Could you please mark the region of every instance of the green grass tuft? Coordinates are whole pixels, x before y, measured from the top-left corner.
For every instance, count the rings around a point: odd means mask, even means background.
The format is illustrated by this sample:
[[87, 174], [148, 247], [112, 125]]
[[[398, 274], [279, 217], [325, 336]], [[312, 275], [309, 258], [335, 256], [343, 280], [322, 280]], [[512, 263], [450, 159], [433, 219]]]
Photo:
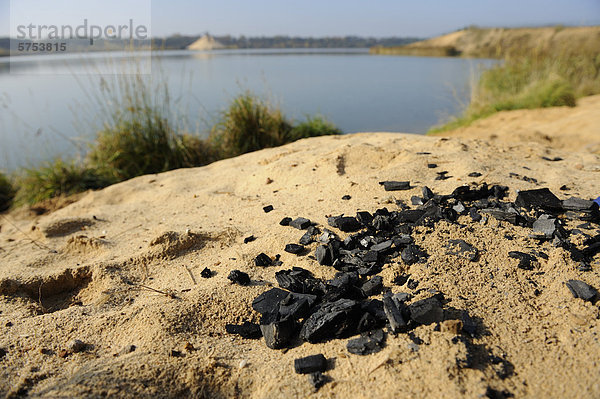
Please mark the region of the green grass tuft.
[[320, 116], [309, 117], [305, 121], [298, 124], [293, 127], [288, 134], [287, 139], [289, 141], [295, 141], [304, 138], [331, 135], [338, 135], [344, 133], [337, 126]]
[[35, 168], [24, 169], [21, 176], [17, 177], [18, 189], [15, 199], [15, 204], [32, 204], [55, 197], [63, 195], [70, 195], [92, 189], [99, 189], [107, 186], [113, 182], [105, 177], [97, 171], [85, 165], [80, 164], [74, 161], [66, 162], [60, 159], [57, 159], [51, 162], [47, 162]]

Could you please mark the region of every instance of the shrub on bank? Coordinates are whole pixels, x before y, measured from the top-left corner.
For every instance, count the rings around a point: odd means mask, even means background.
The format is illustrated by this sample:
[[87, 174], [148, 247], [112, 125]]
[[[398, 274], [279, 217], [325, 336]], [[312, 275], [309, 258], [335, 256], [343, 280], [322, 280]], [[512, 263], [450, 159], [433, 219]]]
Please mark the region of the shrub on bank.
[[14, 188], [10, 180], [4, 174], [0, 173], [0, 212], [6, 211], [11, 205], [15, 194]]

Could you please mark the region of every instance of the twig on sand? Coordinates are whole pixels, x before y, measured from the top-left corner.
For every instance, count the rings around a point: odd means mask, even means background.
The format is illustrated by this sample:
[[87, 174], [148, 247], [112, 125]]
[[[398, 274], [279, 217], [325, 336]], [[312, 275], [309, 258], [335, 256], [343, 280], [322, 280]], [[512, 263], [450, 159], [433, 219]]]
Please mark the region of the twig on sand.
[[197, 284], [196, 280], [192, 272], [188, 266], [187, 265], [183, 265], [184, 267], [187, 271], [194, 285], [198, 285]]
[[157, 293], [164, 295], [172, 299], [179, 299], [175, 294], [175, 293], [167, 291], [163, 291], [141, 284], [131, 284], [134, 286], [145, 289], [150, 290]]
[[52, 253], [57, 253], [59, 252], [34, 239], [30, 237], [23, 231], [10, 220], [3, 215], [0, 215], [1, 218], [8, 223], [29, 240], [36, 246], [39, 248], [48, 250]]

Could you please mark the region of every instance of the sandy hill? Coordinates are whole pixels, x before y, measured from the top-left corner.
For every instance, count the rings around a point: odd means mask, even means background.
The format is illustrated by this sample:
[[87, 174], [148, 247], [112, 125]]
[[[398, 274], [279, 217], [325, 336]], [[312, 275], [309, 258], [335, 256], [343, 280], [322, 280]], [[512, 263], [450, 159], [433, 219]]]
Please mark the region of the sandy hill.
[[580, 52], [597, 51], [600, 38], [600, 26], [580, 27], [558, 27], [524, 28], [470, 28], [454, 32], [441, 36], [399, 47], [374, 49], [374, 52], [422, 55], [447, 55], [456, 56], [501, 58], [513, 51], [517, 51], [521, 53], [535, 51], [554, 49], [566, 49], [573, 48]]
[[197, 50], [195, 51], [203, 50], [207, 50], [222, 49], [226, 47], [219, 42], [210, 35], [207, 34], [201, 37], [197, 40], [188, 46], [187, 47], [188, 50]]
[[[600, 397], [598, 371], [600, 323], [598, 306], [573, 297], [563, 282], [576, 278], [600, 289], [598, 255], [589, 271], [581, 271], [563, 248], [529, 238], [530, 229], [489, 218], [486, 223], [474, 223], [465, 215], [458, 225], [440, 222], [435, 229], [417, 227], [412, 234], [417, 244], [428, 250], [428, 262], [409, 265], [398, 259], [382, 269], [383, 285], [394, 292], [410, 292], [417, 300], [438, 291], [444, 295], [448, 312], [468, 312], [474, 330], [468, 333], [451, 323], [420, 325], [409, 334], [388, 335], [383, 351], [366, 357], [348, 353], [345, 339], [316, 344], [299, 343], [286, 350], [268, 350], [262, 340], [245, 339], [225, 333], [226, 324], [260, 320], [250, 306], [254, 297], [276, 284], [275, 272], [297, 266], [310, 270], [317, 278], [332, 278], [337, 270], [317, 264], [309, 255], [297, 256], [283, 251], [285, 244], [296, 243], [304, 231], [278, 225], [283, 217], [305, 216], [324, 229], [328, 215], [353, 214], [358, 210], [399, 209], [425, 186], [445, 195], [460, 185], [475, 182], [510, 186], [509, 199], [514, 201], [517, 190], [547, 187], [562, 199], [572, 196], [597, 198], [600, 173], [600, 156], [587, 151], [570, 151], [568, 146], [553, 147], [554, 140], [523, 142], [477, 138], [438, 137], [403, 134], [368, 133], [314, 138], [225, 160], [203, 167], [140, 177], [88, 194], [63, 209], [41, 216], [29, 216], [21, 209], [0, 220], [0, 396], [63, 397], [212, 397], [268, 398], [295, 397], [336, 398], [419, 398], [508, 397], [531, 398]], [[293, 359], [321, 352], [335, 364], [326, 374], [332, 379], [316, 393], [306, 377], [293, 373]], [[480, 258], [473, 262], [447, 253], [448, 239], [462, 238], [480, 249]], [[509, 251], [543, 252], [533, 270], [521, 270]], [[383, 180], [410, 180], [413, 189], [386, 193], [378, 183]], [[256, 267], [253, 260], [261, 251], [271, 256], [281, 253], [282, 266]], [[226, 278], [233, 268], [248, 272], [253, 282], [248, 286], [232, 285]], [[598, 225], [579, 228], [583, 234], [598, 235]], [[480, 127], [487, 132], [497, 131], [504, 121]], [[419, 284], [393, 281], [403, 273]], [[212, 278], [200, 277], [206, 266], [215, 272]], [[244, 238], [252, 234], [257, 239], [244, 245]], [[440, 171], [448, 171], [446, 180], [438, 180]], [[275, 208], [267, 214], [262, 210], [267, 204]]]

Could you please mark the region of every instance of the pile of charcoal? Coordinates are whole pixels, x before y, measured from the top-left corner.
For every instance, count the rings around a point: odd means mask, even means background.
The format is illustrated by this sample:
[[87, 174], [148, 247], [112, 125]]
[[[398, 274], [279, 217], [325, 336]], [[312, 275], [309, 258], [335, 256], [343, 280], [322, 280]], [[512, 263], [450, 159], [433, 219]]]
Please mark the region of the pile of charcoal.
[[[243, 325], [227, 325], [227, 331], [248, 338], [263, 338], [266, 345], [273, 349], [289, 348], [303, 341], [311, 343], [357, 336], [346, 343], [349, 353], [361, 355], [376, 353], [385, 346], [386, 333], [409, 333], [415, 326], [444, 322], [446, 300], [441, 292], [427, 290], [428, 297], [411, 303], [412, 296], [408, 293], [394, 293], [384, 287], [382, 277], [378, 275], [384, 266], [400, 258], [405, 264], [426, 263], [428, 255], [425, 249], [416, 245], [411, 235], [417, 225], [435, 229], [436, 223], [443, 220], [458, 224], [459, 216], [467, 216], [472, 222], [485, 223], [489, 217], [516, 225], [531, 228], [531, 237], [536, 240], [551, 241], [553, 245], [564, 248], [578, 264], [581, 271], [590, 270], [593, 258], [600, 250], [600, 235], [597, 229], [600, 222], [599, 204], [595, 201], [573, 198], [561, 201], [547, 188], [519, 192], [514, 203], [506, 201], [507, 186], [460, 186], [449, 195], [437, 195], [424, 186], [420, 197], [412, 196], [413, 209], [400, 202], [397, 210], [379, 209], [372, 214], [364, 211], [352, 216], [334, 216], [327, 219], [328, 226], [349, 234], [343, 239], [327, 227], [321, 230], [307, 218], [285, 218], [279, 224], [306, 231], [297, 243], [286, 244], [284, 251], [299, 255], [310, 254], [309, 245], [315, 243], [314, 258], [319, 264], [336, 268], [335, 278], [326, 281], [314, 277], [310, 271], [299, 267], [278, 271], [275, 275], [279, 288], [272, 288], [253, 299], [252, 308], [261, 315], [260, 326], [246, 321]], [[479, 250], [462, 239], [448, 240], [448, 252], [475, 262], [479, 256]], [[595, 301], [599, 297], [595, 289], [578, 280], [571, 280], [566, 284], [575, 297]], [[296, 361], [317, 365], [308, 369], [315, 387], [323, 382], [326, 365], [322, 356]], [[507, 255], [519, 260], [519, 267], [528, 270], [533, 268], [538, 256], [546, 256], [541, 252], [528, 253], [513, 251]], [[279, 258], [273, 259], [264, 253], [254, 259], [257, 266], [281, 265]], [[409, 182], [381, 182], [387, 191], [411, 189]], [[247, 284], [250, 280], [246, 274], [237, 270], [229, 276], [234, 283]], [[473, 336], [476, 326], [463, 319], [460, 324], [461, 332]], [[408, 280], [405, 274], [393, 282], [414, 289], [419, 282]], [[569, 238], [576, 234], [584, 234], [583, 244], [574, 245]], [[567, 227], [567, 220], [583, 223], [571, 231]], [[596, 228], [595, 237], [578, 229], [591, 229]], [[382, 300], [371, 298], [384, 293]]]

